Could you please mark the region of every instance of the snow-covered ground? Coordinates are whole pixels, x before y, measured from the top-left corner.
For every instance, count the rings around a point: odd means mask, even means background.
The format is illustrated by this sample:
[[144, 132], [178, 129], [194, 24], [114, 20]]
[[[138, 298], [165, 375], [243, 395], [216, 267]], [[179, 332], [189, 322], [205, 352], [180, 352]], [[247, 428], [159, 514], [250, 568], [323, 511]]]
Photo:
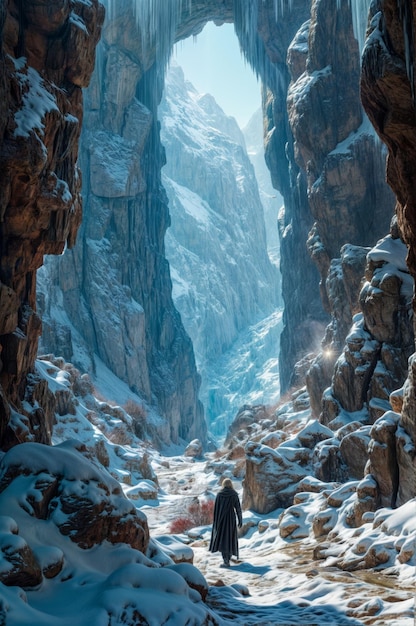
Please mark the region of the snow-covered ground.
[[[207, 552], [211, 526], [200, 526], [179, 534], [170, 534], [171, 523], [186, 513], [195, 498], [205, 502], [213, 499], [223, 476], [232, 475], [235, 486], [241, 495], [241, 480], [233, 476], [241, 459], [232, 460], [229, 451], [216, 451], [197, 459], [175, 450], [161, 452], [134, 436], [134, 421], [124, 409], [95, 400], [85, 377], [77, 381], [78, 390], [84, 385], [83, 394], [71, 398], [68, 414], [58, 416], [54, 427], [53, 448], [33, 443], [18, 446], [2, 456], [0, 467], [0, 575], [2, 579], [19, 566], [29, 547], [44, 573], [37, 585], [22, 588], [12, 583], [0, 585], [0, 622], [12, 626], [108, 626], [141, 624], [181, 626], [211, 624], [239, 624], [243, 626], [348, 626], [410, 626], [414, 624], [416, 505], [415, 499], [396, 510], [380, 509], [357, 529], [347, 526], [344, 513], [354, 495], [354, 481], [335, 492], [341, 503], [331, 542], [314, 539], [311, 521], [319, 511], [326, 492], [297, 493], [295, 512], [300, 522], [298, 538], [281, 536], [283, 509], [264, 515], [245, 510], [239, 557], [228, 570], [221, 567], [221, 555]], [[79, 506], [106, 501], [105, 518], [120, 515], [120, 527], [147, 517], [151, 539], [146, 555], [124, 543], [111, 543], [111, 538], [82, 549], [67, 532], [78, 506], [67, 512], [61, 502], [79, 502]], [[77, 373], [40, 360], [38, 369], [48, 379], [55, 393], [65, 391], [70, 395]], [[371, 549], [378, 555], [383, 548], [389, 558], [372, 569], [339, 568], [339, 557], [351, 563]], [[288, 417], [285, 447], [309, 421], [308, 410]], [[59, 496], [47, 515], [36, 513], [43, 498], [58, 476]], [[105, 378], [115, 396], [124, 394], [108, 373]], [[397, 557], [406, 547], [411, 557], [402, 563]]]
[[[231, 569], [223, 569], [221, 555], [208, 553], [210, 526], [190, 530], [186, 541], [194, 551], [194, 563], [202, 572], [210, 585], [207, 602], [225, 621], [246, 626], [284, 625], [321, 626], [329, 624], [335, 626], [363, 624], [401, 626], [414, 625], [414, 565], [403, 568], [402, 577], [380, 571], [366, 570], [355, 572], [344, 571], [332, 565], [330, 556], [325, 560], [315, 560], [313, 555], [317, 542], [310, 537], [310, 527], [307, 537], [298, 541], [282, 539], [279, 533], [279, 518], [284, 510], [278, 510], [266, 515], [257, 515], [250, 511], [244, 511], [243, 537], [239, 540], [239, 560], [232, 561]], [[204, 497], [219, 490], [219, 476], [207, 470], [207, 460], [190, 462], [184, 456], [168, 459], [169, 467], [165, 465], [166, 459], [155, 461], [155, 468], [159, 478], [161, 493], [156, 504], [142, 507], [148, 519], [152, 536], [166, 535], [173, 520], [186, 511], [187, 505], [195, 496]], [[391, 524], [400, 542], [411, 534], [415, 537], [416, 502], [413, 501], [395, 513], [383, 510], [382, 514], [391, 517]], [[361, 534], [370, 542], [377, 540], [371, 524], [366, 524]], [[308, 510], [309, 520], [318, 510], [318, 502]], [[234, 485], [241, 494], [241, 483], [234, 481]], [[345, 540], [352, 532], [345, 527]]]

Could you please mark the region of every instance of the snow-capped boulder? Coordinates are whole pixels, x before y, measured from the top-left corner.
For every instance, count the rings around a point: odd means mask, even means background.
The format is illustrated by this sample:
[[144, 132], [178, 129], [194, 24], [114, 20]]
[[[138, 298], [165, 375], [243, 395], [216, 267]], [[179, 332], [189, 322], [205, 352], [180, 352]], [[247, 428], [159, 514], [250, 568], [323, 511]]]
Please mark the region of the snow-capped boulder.
[[[2, 458], [0, 466], [0, 501], [2, 510], [7, 510], [12, 518], [18, 520], [23, 517], [26, 525], [31, 517], [40, 527], [52, 523], [62, 535], [67, 536], [82, 548], [87, 549], [106, 541], [113, 543], [126, 543], [143, 552], [145, 551], [149, 540], [149, 533], [146, 519], [123, 494], [119, 483], [105, 470], [90, 462], [84, 455], [86, 448], [78, 442], [69, 441], [53, 447], [32, 443], [26, 443], [14, 447]], [[16, 498], [16, 488], [20, 498]]]
[[158, 496], [158, 487], [153, 481], [149, 480], [142, 480], [132, 487], [125, 490], [125, 494], [129, 499], [134, 501], [139, 500], [157, 500]]
[[42, 579], [42, 573], [40, 565], [33, 551], [24, 538], [19, 535], [18, 527], [13, 518], [2, 516], [0, 518], [0, 552], [2, 563], [0, 570], [0, 582], [9, 586], [35, 587], [41, 583]]
[[197, 439], [193, 439], [187, 446], [185, 450], [185, 456], [193, 458], [198, 458], [202, 457], [203, 453], [203, 448], [202, 443]]
[[358, 484], [356, 490], [356, 498], [353, 503], [353, 505], [346, 517], [346, 521], [351, 527], [360, 526], [363, 522], [363, 516], [369, 512], [375, 512], [380, 505], [380, 499], [378, 487], [376, 480], [371, 474], [367, 474]]
[[275, 450], [266, 446], [249, 441], [246, 446], [246, 470], [243, 485], [244, 486], [242, 508], [254, 510], [258, 513], [267, 513], [278, 508], [285, 508], [291, 505], [300, 480], [308, 475], [308, 470], [304, 464], [309, 460], [310, 452], [305, 449], [294, 449], [288, 448], [279, 452], [280, 448]]
[[168, 566], [168, 568], [176, 572], [183, 577], [190, 588], [198, 592], [201, 597], [204, 602], [209, 590], [208, 584], [205, 578], [201, 572], [195, 567], [189, 563], [177, 563], [174, 565]]
[[400, 416], [392, 411], [388, 411], [380, 418], [375, 422], [371, 429], [370, 434], [371, 440], [369, 444], [369, 461], [366, 469], [367, 473], [371, 474], [376, 478], [381, 506], [394, 506], [396, 501], [399, 485], [399, 468], [397, 456], [396, 441], [396, 434], [398, 427]]

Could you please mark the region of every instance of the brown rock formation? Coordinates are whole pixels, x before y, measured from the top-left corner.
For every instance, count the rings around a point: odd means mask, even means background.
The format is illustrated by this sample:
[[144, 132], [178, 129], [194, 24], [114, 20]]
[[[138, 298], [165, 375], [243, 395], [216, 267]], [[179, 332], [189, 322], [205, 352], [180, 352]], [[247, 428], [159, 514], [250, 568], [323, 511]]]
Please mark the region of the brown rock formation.
[[[49, 442], [54, 406], [46, 385], [38, 381], [33, 371], [41, 325], [36, 309], [36, 271], [42, 263], [44, 254], [60, 254], [66, 245], [73, 246], [81, 218], [80, 175], [77, 163], [79, 137], [82, 118], [82, 88], [87, 85], [94, 66], [94, 53], [104, 16], [103, 6], [96, 0], [91, 2], [55, 0], [28, 5], [16, 2], [2, 3], [0, 15], [1, 50], [0, 55], [1, 76], [0, 171], [0, 437], [2, 448], [24, 440], [32, 433], [38, 441]], [[18, 429], [17, 422], [25, 426]]]
[[[265, 439], [258, 443], [249, 440], [245, 447], [246, 459], [243, 499], [242, 505], [244, 509], [251, 509], [262, 514], [267, 513], [277, 508], [285, 508], [293, 504], [293, 498], [300, 487], [301, 481], [309, 475], [310, 469], [307, 464], [316, 465], [316, 455], [313, 447], [322, 442], [322, 455], [328, 460], [328, 441], [332, 434], [330, 430], [316, 421], [312, 421], [305, 426], [290, 443], [287, 448], [283, 442], [277, 449], [273, 449], [264, 443]], [[321, 459], [321, 468], [325, 463]]]
[[389, 236], [380, 241], [367, 255], [366, 278], [359, 295], [361, 313], [354, 318], [354, 324], [346, 338], [344, 350], [335, 365], [331, 387], [324, 395], [321, 418], [324, 423], [338, 427], [339, 423], [335, 419], [342, 409], [350, 413], [363, 410], [368, 411], [368, 420], [372, 423], [386, 411], [392, 409], [389, 400], [391, 392], [402, 386], [406, 376], [408, 359], [413, 350], [413, 331], [411, 309], [413, 282], [405, 264], [406, 248], [400, 239]]
[[[3, 562], [7, 564], [7, 567], [3, 567], [0, 576], [0, 582], [8, 586], [35, 587], [39, 585], [42, 581], [42, 573], [41, 568], [32, 550], [23, 538], [19, 536], [17, 526], [2, 527], [2, 540], [1, 557]], [[4, 518], [11, 522], [10, 518]]]
[[[387, 180], [397, 197], [396, 209], [398, 225], [403, 239], [408, 247], [407, 263], [411, 274], [416, 277], [416, 134], [414, 52], [416, 13], [416, 1], [398, 2], [394, 0], [380, 0], [372, 4], [372, 12], [366, 47], [363, 55], [361, 81], [362, 102], [377, 132], [388, 148]], [[416, 495], [416, 475], [415, 454], [416, 442], [414, 357], [412, 357], [406, 382], [403, 406], [396, 433], [389, 452], [394, 459], [396, 449], [398, 468], [393, 463], [394, 471], [388, 480], [396, 482], [394, 474], [398, 471], [399, 481], [399, 490], [396, 504], [401, 504]], [[374, 468], [373, 472], [380, 485], [384, 484], [383, 475]], [[415, 306], [413, 298], [413, 311]]]

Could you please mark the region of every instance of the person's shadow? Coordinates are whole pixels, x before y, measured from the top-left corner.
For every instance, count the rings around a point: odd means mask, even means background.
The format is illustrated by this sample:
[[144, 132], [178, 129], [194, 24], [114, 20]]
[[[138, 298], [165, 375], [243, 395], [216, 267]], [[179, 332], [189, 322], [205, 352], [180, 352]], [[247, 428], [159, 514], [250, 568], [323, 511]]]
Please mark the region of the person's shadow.
[[238, 571], [255, 575], [263, 576], [272, 569], [267, 565], [263, 566], [256, 566], [246, 562], [242, 562], [236, 563], [231, 560], [231, 565], [230, 569]]

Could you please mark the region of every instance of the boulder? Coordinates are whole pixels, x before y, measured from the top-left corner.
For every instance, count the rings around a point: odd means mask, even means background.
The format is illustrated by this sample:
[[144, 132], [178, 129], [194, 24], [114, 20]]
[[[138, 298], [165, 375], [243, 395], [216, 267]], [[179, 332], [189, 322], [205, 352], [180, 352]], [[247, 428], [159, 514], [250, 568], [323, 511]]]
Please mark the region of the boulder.
[[277, 450], [251, 442], [246, 445], [246, 471], [243, 483], [243, 494], [242, 505], [244, 509], [251, 509], [261, 514], [266, 513], [278, 508], [285, 508], [292, 505], [298, 482], [308, 475], [308, 470], [300, 466], [296, 461], [292, 462]]
[[184, 578], [190, 588], [196, 590], [199, 594], [204, 602], [208, 594], [209, 588], [208, 584], [205, 578], [202, 574], [197, 568], [192, 565], [188, 563], [182, 563], [168, 566], [168, 568], [176, 572]]
[[184, 453], [186, 457], [193, 458], [201, 458], [203, 455], [203, 447], [201, 441], [198, 439], [193, 439], [187, 446]]
[[119, 483], [104, 470], [89, 461], [84, 454], [88, 451], [78, 442], [68, 442], [52, 447], [34, 443], [25, 443], [11, 449], [2, 459], [0, 477], [0, 501], [8, 501], [17, 481], [27, 487], [16, 504], [17, 511], [23, 505], [26, 514], [36, 519], [49, 520], [65, 535], [82, 548], [87, 549], [106, 541], [113, 543], [126, 543], [145, 553], [149, 539], [149, 533], [146, 519], [123, 494]]
[[8, 586], [17, 586], [25, 588], [36, 587], [42, 582], [42, 570], [32, 550], [25, 540], [16, 533], [0, 533], [1, 557], [4, 564], [0, 572], [0, 582]]

